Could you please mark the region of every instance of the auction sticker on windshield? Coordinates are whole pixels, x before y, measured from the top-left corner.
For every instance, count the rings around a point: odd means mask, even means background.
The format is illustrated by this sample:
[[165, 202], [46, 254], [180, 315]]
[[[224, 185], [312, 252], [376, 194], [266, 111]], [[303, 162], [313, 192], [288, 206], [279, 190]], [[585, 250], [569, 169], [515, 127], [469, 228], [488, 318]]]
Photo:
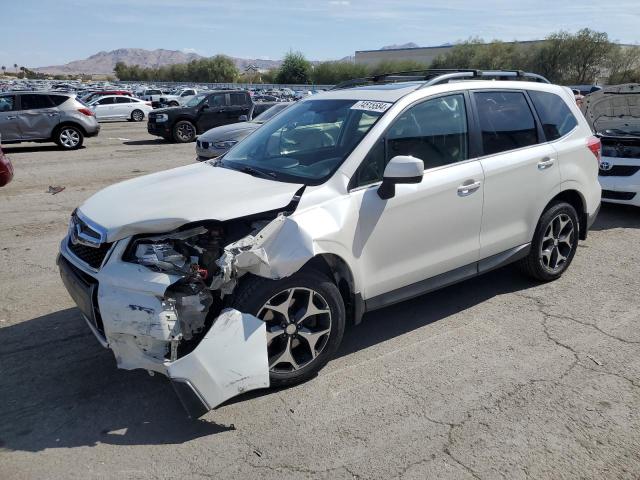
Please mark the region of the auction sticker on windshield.
[[359, 101], [354, 104], [351, 108], [353, 110], [361, 110], [377, 112], [383, 113], [393, 104], [389, 102], [369, 101], [365, 100], [363, 101]]

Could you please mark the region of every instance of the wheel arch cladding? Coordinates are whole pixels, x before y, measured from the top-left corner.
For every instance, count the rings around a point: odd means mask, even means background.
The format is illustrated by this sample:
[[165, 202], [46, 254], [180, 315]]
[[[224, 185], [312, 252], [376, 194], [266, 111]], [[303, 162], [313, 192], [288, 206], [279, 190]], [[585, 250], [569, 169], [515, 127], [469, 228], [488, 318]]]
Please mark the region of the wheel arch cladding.
[[348, 319], [357, 324], [361, 321], [363, 311], [360, 306], [361, 301], [356, 292], [356, 288], [355, 279], [352, 271], [348, 264], [343, 258], [336, 254], [330, 253], [321, 253], [311, 258], [300, 270], [313, 269], [321, 272], [328, 276], [337, 286], [343, 300], [346, 310]]
[[568, 203], [573, 206], [577, 213], [579, 222], [579, 240], [585, 240], [587, 236], [587, 222], [586, 201], [580, 192], [572, 189], [564, 190], [554, 197], [545, 207], [544, 212], [553, 204], [561, 201]]

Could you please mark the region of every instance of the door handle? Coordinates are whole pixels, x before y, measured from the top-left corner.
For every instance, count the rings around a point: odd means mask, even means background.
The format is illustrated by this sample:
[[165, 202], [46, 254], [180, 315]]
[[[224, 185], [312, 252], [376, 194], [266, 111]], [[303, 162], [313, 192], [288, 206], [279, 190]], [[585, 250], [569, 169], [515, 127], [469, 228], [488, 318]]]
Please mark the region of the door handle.
[[552, 167], [554, 163], [554, 159], [548, 157], [544, 157], [540, 162], [538, 162], [537, 166], [539, 170], [543, 170]]
[[457, 188], [458, 195], [462, 197], [467, 196], [473, 193], [479, 189], [481, 185], [481, 181], [468, 180]]

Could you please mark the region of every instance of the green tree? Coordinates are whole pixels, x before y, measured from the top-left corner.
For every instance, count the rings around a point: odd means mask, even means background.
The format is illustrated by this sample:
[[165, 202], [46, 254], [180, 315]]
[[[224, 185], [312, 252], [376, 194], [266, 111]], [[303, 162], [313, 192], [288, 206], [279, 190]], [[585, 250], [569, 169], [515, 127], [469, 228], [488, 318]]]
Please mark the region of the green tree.
[[311, 64], [304, 56], [301, 52], [296, 52], [290, 51], [285, 57], [282, 64], [278, 70], [276, 77], [276, 83], [285, 84], [308, 84], [310, 79], [311, 69]]
[[331, 61], [329, 62], [322, 62], [315, 66], [312, 73], [312, 79], [314, 83], [319, 84], [330, 85], [339, 83], [343, 81], [368, 76], [368, 70], [366, 66], [361, 64], [357, 64], [350, 62]]
[[618, 46], [612, 53], [609, 58], [608, 67], [609, 72], [608, 83], [612, 84], [635, 83], [640, 82], [640, 47], [622, 47]]

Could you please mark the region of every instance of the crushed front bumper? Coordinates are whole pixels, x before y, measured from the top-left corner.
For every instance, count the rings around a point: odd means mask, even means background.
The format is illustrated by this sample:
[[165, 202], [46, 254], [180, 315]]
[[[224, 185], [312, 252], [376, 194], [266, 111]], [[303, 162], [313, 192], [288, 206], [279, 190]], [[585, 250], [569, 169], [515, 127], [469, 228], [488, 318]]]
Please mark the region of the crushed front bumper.
[[99, 342], [113, 351], [119, 369], [144, 369], [168, 376], [183, 404], [191, 416], [199, 416], [229, 399], [244, 392], [269, 386], [269, 372], [265, 323], [254, 316], [231, 309], [223, 310], [213, 321], [212, 325], [192, 351], [182, 356], [176, 356], [177, 346], [182, 337], [180, 315], [173, 304], [165, 298], [165, 291], [181, 277], [153, 271], [143, 266], [121, 261], [127, 240], [116, 242], [101, 268], [91, 270], [69, 250], [67, 237], [62, 242], [57, 262], [63, 282]]

